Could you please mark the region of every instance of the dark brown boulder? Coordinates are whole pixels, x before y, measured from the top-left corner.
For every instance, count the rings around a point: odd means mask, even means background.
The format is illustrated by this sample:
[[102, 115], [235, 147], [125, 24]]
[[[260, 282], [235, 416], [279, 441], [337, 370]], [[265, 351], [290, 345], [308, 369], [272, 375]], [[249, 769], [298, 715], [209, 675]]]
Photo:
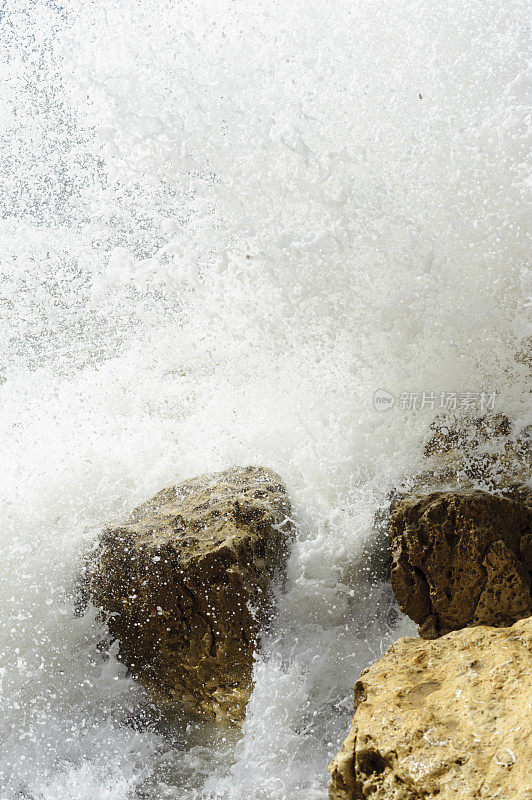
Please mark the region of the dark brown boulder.
[[392, 558], [391, 581], [400, 609], [418, 623], [420, 635], [431, 638], [471, 625], [484, 624], [498, 626], [506, 626], [532, 613], [531, 580], [532, 563], [530, 494], [526, 487], [514, 487], [511, 496], [501, 497], [477, 490], [436, 492], [426, 495], [409, 494], [401, 497], [393, 506], [390, 528]]
[[253, 658], [261, 628], [271, 609], [271, 580], [286, 561], [290, 532], [290, 503], [279, 475], [262, 467], [246, 467], [194, 478], [163, 491], [135, 510], [125, 524], [104, 530], [86, 565], [85, 588], [94, 605], [104, 612], [111, 635], [119, 641], [120, 658], [157, 699], [179, 702], [189, 710], [236, 722], [241, 721], [250, 695]]

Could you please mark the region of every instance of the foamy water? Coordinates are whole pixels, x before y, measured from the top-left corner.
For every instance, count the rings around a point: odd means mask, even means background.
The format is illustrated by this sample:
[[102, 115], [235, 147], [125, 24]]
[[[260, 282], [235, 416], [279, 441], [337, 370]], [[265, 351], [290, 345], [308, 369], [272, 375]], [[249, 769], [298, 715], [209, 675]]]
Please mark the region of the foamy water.
[[[373, 522], [392, 488], [420, 469], [422, 440], [438, 408], [401, 408], [400, 393], [496, 392], [496, 409], [508, 412], [518, 427], [526, 422], [525, 366], [513, 356], [530, 329], [526, 314], [526, 2], [367, 0], [325, 2], [120, 0], [47, 2], [5, 1], [0, 8], [1, 217], [0, 222], [1, 427], [0, 790], [0, 800], [325, 800], [328, 763], [349, 727], [354, 678], [396, 638], [415, 629], [395, 607], [379, 556], [382, 547]], [[75, 581], [81, 555], [103, 523], [119, 517], [166, 484], [233, 464], [263, 464], [279, 472], [287, 482], [298, 527], [286, 585], [255, 665], [255, 689], [241, 734], [158, 713], [105, 645], [105, 634], [91, 610], [79, 619], [74, 616]], [[396, 396], [394, 408], [376, 412], [372, 396], [380, 388]]]

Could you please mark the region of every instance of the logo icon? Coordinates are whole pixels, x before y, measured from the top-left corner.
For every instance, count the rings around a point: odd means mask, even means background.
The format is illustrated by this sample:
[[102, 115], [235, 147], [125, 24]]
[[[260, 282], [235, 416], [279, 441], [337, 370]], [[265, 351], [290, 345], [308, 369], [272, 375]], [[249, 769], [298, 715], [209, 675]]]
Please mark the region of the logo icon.
[[374, 406], [377, 411], [386, 411], [392, 408], [395, 403], [395, 396], [386, 390], [382, 389], [377, 389], [374, 394]]

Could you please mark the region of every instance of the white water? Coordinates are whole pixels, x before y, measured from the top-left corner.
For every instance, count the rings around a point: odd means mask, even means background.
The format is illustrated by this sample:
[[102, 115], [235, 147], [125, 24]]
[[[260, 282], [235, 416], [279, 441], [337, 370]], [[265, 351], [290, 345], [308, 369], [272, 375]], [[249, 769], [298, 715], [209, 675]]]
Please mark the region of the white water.
[[[325, 800], [328, 762], [348, 729], [352, 687], [358, 672], [413, 625], [396, 615], [386, 583], [366, 552], [377, 547], [372, 519], [392, 488], [420, 468], [422, 439], [436, 410], [373, 410], [373, 391], [497, 391], [497, 407], [523, 423], [525, 370], [512, 356], [527, 331], [525, 258], [526, 4], [523, 0], [349, 0], [173, 2], [169, 0], [5, 1], [0, 6], [0, 131], [1, 486], [0, 798], [43, 800]], [[256, 686], [240, 740], [191, 720], [160, 718], [111, 654], [97, 648], [103, 633], [92, 613], [74, 618], [74, 586], [80, 555], [101, 526], [170, 482], [233, 464], [261, 463], [279, 471], [288, 483], [298, 527], [285, 592], [256, 664]]]

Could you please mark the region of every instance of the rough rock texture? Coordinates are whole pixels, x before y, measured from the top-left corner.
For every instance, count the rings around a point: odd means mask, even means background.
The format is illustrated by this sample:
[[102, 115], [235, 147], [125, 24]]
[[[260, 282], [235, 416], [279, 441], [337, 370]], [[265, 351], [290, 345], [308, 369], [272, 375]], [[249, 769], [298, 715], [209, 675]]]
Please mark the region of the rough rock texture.
[[[423, 469], [392, 492], [387, 503], [376, 511], [373, 537], [368, 542], [364, 556], [373, 574], [388, 577], [391, 566], [388, 534], [391, 516], [390, 508], [398, 498], [408, 493], [425, 495], [437, 491], [478, 489], [512, 497], [526, 503], [522, 496], [524, 484], [532, 477], [532, 426], [522, 427], [513, 424], [507, 416], [501, 413], [486, 413], [480, 417], [467, 409], [461, 412], [447, 412], [437, 415], [430, 426], [424, 449]], [[528, 492], [528, 503], [532, 508], [532, 490], [525, 488], [524, 493]]]
[[419, 624], [420, 635], [430, 638], [470, 625], [487, 624], [503, 627], [532, 613], [531, 582], [532, 554], [530, 490], [522, 486], [514, 490], [512, 496], [500, 497], [476, 490], [436, 492], [428, 495], [407, 495], [400, 498], [393, 507], [390, 528], [392, 557], [391, 582], [401, 610]]
[[111, 634], [119, 640], [120, 656], [134, 675], [160, 699], [179, 702], [189, 710], [237, 722], [242, 719], [250, 693], [253, 656], [261, 624], [266, 620], [271, 604], [270, 583], [275, 571], [285, 563], [290, 530], [290, 504], [280, 476], [261, 467], [247, 467], [195, 478], [163, 491], [135, 510], [125, 524], [104, 531], [87, 564], [85, 582], [87, 592], [94, 604], [105, 612]]
[[415, 638], [401, 639], [378, 661], [362, 673], [355, 686], [355, 713], [350, 732], [339, 753], [330, 766], [331, 779], [329, 789], [329, 800], [457, 800], [532, 800], [532, 618], [503, 629], [483, 626], [455, 632], [433, 641]]
[[431, 426], [424, 450], [424, 469], [414, 480], [410, 489], [424, 492], [447, 488], [482, 488], [490, 491], [499, 490], [505, 491], [513, 484], [526, 482], [531, 476], [532, 430], [530, 426], [515, 430], [509, 418], [501, 413], [476, 417], [467, 413], [461, 414], [437, 415]]

